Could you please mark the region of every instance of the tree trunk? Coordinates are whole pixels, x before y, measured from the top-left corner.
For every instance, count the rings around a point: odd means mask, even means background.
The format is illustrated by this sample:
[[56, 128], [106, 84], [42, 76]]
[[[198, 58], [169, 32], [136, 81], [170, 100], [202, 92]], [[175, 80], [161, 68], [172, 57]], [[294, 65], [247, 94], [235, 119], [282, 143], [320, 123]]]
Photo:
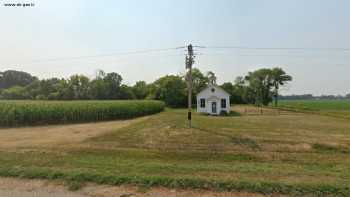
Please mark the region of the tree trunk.
[[275, 92], [275, 107], [279, 106], [278, 105], [278, 89], [276, 89]]

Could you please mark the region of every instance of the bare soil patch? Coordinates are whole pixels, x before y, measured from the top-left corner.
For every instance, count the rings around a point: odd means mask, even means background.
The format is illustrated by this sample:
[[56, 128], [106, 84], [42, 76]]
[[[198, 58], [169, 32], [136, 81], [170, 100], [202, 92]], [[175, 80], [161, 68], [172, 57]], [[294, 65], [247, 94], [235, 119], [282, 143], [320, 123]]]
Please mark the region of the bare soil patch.
[[55, 147], [65, 145], [75, 145], [89, 138], [104, 134], [113, 130], [128, 126], [128, 125], [145, 120], [149, 117], [140, 118], [129, 120], [113, 121], [93, 123], [75, 124], [66, 125], [44, 126], [29, 127], [17, 128], [12, 128], [0, 129], [0, 150], [17, 149], [24, 148], [47, 147]]
[[76, 192], [68, 191], [66, 186], [60, 182], [40, 180], [30, 180], [10, 178], [0, 178], [0, 196], [5, 197], [20, 197], [24, 196], [29, 197], [48, 197], [46, 196], [55, 197], [165, 197], [163, 196], [172, 197], [189, 197], [187, 196], [196, 197], [260, 197], [263, 195], [244, 192], [236, 192], [232, 193], [228, 192], [216, 192], [200, 190], [191, 191], [187, 190], [179, 190], [163, 188], [155, 188], [145, 189], [129, 186], [112, 186], [89, 184]]

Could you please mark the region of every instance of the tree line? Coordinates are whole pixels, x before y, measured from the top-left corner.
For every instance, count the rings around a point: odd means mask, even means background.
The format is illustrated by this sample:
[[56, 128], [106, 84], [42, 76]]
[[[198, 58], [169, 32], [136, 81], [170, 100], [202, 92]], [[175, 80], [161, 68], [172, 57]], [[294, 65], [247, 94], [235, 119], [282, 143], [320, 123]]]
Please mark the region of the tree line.
[[[4, 72], [0, 72], [0, 99], [21, 99], [44, 100], [100, 100], [123, 99], [152, 99], [164, 101], [168, 106], [175, 107], [182, 107], [187, 105], [187, 87], [185, 75], [167, 75], [159, 78], [150, 84], [143, 81], [137, 81], [134, 85], [130, 86], [122, 83], [123, 79], [121, 75], [115, 72], [107, 73], [101, 70], [98, 71], [95, 77], [91, 79], [83, 75], [73, 75], [68, 78], [58, 78], [40, 79], [28, 73], [20, 71], [9, 70]], [[267, 105], [274, 100], [277, 106], [279, 95], [279, 88], [292, 80], [291, 76], [286, 74], [281, 68], [264, 68], [249, 73], [245, 76], [238, 77], [232, 82], [225, 82], [219, 86], [231, 94], [231, 103], [240, 104], [244, 104]], [[216, 77], [215, 73], [211, 71], [204, 73], [195, 67], [192, 72], [193, 95], [196, 95], [210, 83], [216, 84]], [[193, 99], [194, 105], [197, 99]]]
[[280, 96], [280, 99], [283, 100], [335, 100], [350, 99], [350, 92], [349, 94], [343, 95], [325, 95], [315, 96], [311, 94], [292, 95], [290, 95]]

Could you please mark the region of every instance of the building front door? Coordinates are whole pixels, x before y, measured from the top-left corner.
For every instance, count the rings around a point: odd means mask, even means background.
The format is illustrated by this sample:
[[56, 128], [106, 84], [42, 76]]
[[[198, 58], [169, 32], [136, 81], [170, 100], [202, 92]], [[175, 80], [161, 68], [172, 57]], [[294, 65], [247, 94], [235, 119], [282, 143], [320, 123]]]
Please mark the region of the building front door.
[[215, 113], [216, 115], [217, 111], [217, 102], [212, 102], [212, 113]]

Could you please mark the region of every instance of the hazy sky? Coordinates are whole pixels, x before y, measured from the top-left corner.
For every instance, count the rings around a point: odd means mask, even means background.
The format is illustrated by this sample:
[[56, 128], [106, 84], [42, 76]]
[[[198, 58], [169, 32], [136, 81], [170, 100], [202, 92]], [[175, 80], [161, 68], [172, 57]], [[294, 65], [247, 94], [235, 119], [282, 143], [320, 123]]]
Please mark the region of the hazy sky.
[[[177, 0], [34, 0], [0, 0], [0, 71], [14, 69], [29, 72], [41, 78], [57, 77], [67, 77], [73, 74], [83, 74], [93, 77], [96, 69], [102, 69], [108, 72], [119, 72], [123, 77], [125, 83], [132, 84], [136, 81], [143, 80], [150, 82], [163, 75], [184, 72], [184, 50], [177, 50], [140, 54], [58, 61], [35, 61], [59, 58], [114, 53], [148, 49], [167, 48], [182, 46], [189, 44], [208, 46], [282, 47], [333, 48], [350, 48], [350, 24], [349, 0]], [[323, 94], [341, 94], [350, 93], [350, 51], [282, 50], [199, 49], [196, 66], [203, 71], [213, 70], [217, 75], [219, 83], [226, 81], [233, 81], [236, 77], [258, 68], [280, 66], [295, 78], [284, 91], [284, 94], [300, 94], [304, 93]], [[19, 3], [34, 3], [35, 7], [5, 7], [3, 3]]]

